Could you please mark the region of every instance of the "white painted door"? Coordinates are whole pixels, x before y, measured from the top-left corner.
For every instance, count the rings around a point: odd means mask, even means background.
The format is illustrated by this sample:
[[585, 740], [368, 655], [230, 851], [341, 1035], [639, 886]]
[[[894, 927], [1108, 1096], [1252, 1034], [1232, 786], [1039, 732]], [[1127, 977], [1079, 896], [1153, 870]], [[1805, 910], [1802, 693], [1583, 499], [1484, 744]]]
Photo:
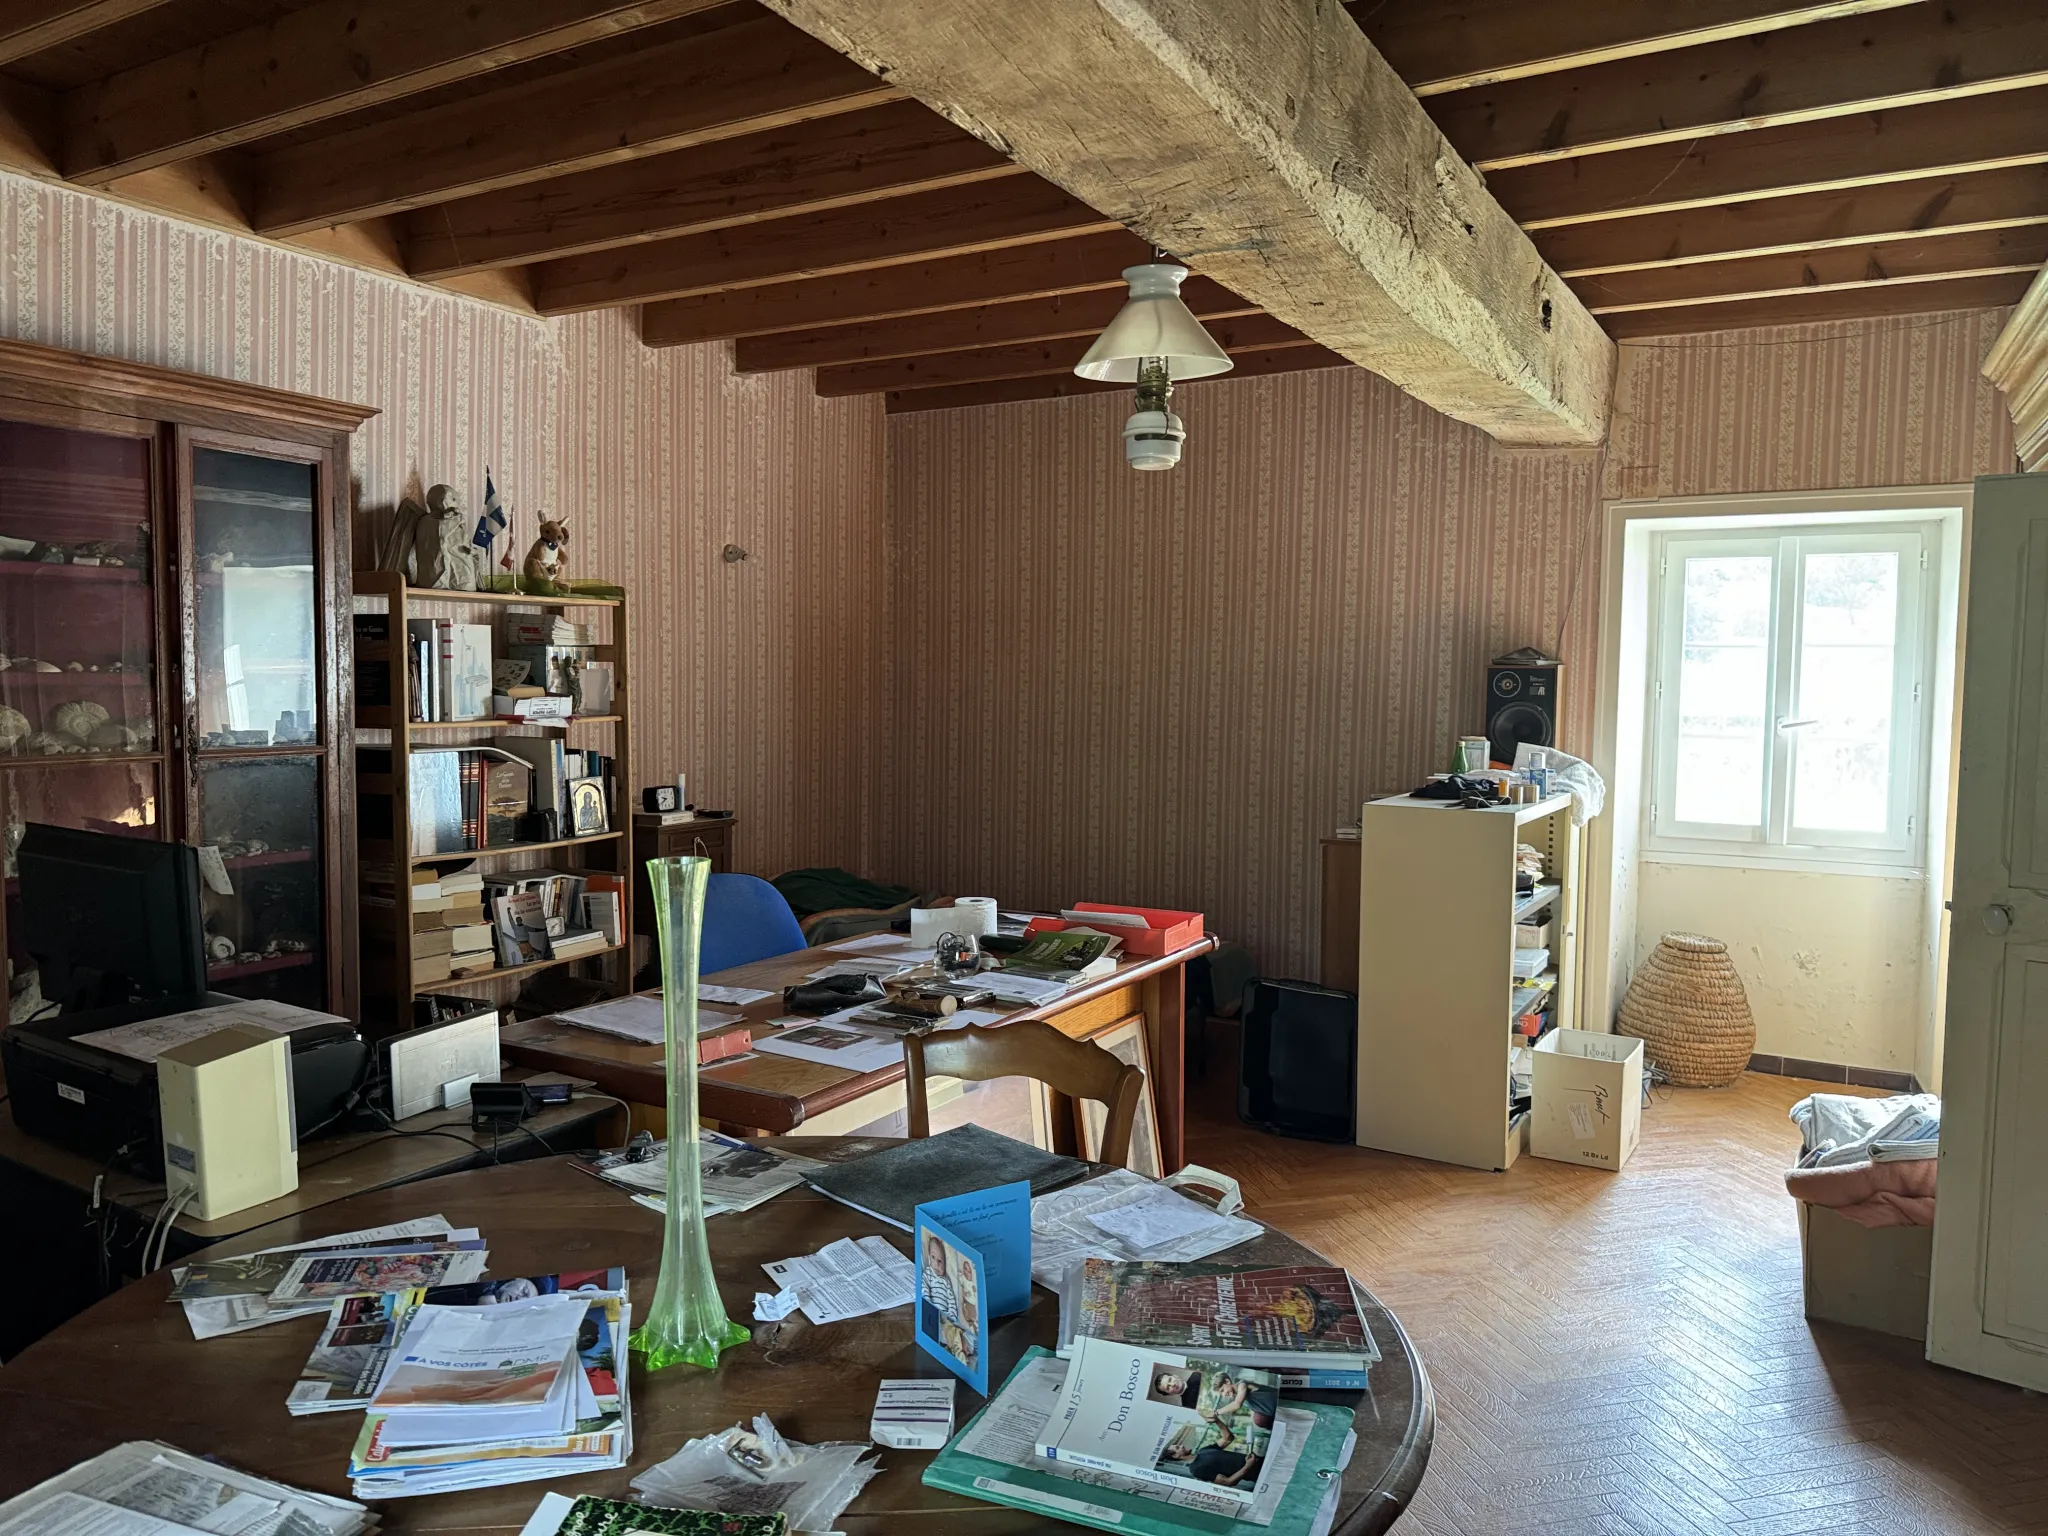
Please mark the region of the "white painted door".
[[2039, 1390], [2048, 1390], [2048, 474], [1985, 477], [1977, 480], [1964, 621], [1967, 627], [1943, 1087], [1944, 1106], [1927, 1355], [1936, 1362]]

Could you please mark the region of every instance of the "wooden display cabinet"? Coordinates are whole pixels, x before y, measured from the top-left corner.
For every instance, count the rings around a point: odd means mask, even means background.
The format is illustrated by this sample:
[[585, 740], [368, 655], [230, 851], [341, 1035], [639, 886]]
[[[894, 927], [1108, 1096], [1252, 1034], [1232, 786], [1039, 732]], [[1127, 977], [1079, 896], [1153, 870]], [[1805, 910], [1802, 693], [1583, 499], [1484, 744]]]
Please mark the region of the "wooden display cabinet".
[[22, 939], [16, 851], [28, 823], [40, 822], [199, 845], [203, 853], [208, 988], [233, 996], [267, 997], [357, 1018], [352, 678], [349, 657], [348, 439], [371, 409], [223, 380], [15, 342], [0, 348], [0, 874], [0, 944], [6, 955], [11, 1022], [51, 1008]]

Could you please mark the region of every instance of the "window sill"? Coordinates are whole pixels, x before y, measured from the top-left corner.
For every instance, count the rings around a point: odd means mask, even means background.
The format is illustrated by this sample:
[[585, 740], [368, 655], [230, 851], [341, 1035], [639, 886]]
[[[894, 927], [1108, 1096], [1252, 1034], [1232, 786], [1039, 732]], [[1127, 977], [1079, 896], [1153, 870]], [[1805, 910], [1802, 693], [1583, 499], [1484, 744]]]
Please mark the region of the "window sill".
[[1743, 845], [1741, 852], [1706, 852], [1658, 848], [1645, 844], [1638, 855], [1639, 863], [1730, 868], [1774, 872], [1853, 876], [1923, 883], [1928, 879], [1925, 866], [1914, 862], [1893, 863], [1829, 858], [1824, 855], [1764, 852], [1758, 845]]

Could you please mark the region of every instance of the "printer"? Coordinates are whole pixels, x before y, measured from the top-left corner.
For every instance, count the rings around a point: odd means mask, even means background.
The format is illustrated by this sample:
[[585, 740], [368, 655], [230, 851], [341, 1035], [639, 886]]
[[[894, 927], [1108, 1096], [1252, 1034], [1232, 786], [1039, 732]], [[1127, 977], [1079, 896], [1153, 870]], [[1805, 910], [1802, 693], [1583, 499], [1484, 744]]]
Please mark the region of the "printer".
[[[251, 1024], [288, 1036], [294, 1141], [325, 1127], [342, 1113], [364, 1074], [370, 1049], [348, 1020], [276, 1003], [206, 994], [199, 1008], [167, 1015], [151, 1004], [131, 1004], [14, 1025], [0, 1034], [0, 1063], [4, 1063], [12, 1116], [21, 1129], [109, 1165], [120, 1164], [150, 1179], [163, 1177], [162, 1137], [155, 1053], [223, 1028]], [[79, 1036], [113, 1037], [113, 1046]]]

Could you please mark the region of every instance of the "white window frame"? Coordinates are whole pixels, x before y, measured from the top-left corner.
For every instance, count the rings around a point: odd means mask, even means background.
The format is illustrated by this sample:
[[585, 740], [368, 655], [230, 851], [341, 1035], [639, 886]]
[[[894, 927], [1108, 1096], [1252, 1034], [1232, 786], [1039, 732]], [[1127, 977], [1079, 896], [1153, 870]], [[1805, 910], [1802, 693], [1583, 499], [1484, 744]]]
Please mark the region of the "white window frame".
[[[1652, 625], [1641, 855], [1650, 861], [1772, 867], [1897, 876], [1923, 872], [1927, 846], [1926, 812], [1936, 677], [1942, 528], [1938, 523], [1873, 518], [1732, 529], [1708, 526], [1658, 532], [1651, 553]], [[1794, 691], [1799, 654], [1805, 555], [1836, 552], [1896, 552], [1901, 576], [1896, 630], [1888, 827], [1879, 833], [1803, 828], [1791, 824], [1799, 736]], [[1762, 813], [1754, 825], [1685, 823], [1674, 817], [1679, 667], [1682, 659], [1683, 556], [1769, 554], [1775, 572], [1764, 717], [1777, 725], [1766, 733]]]

